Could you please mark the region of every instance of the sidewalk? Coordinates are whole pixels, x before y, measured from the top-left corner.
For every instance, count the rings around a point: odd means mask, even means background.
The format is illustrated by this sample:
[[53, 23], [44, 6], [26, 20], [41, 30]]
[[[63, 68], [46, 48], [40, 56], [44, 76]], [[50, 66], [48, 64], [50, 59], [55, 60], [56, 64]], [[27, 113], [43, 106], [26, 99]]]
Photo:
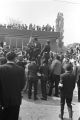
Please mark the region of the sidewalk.
[[[54, 97], [48, 97], [48, 100], [47, 101], [43, 101], [39, 99], [40, 100], [34, 101], [33, 99], [29, 100], [28, 101], [27, 95], [24, 95], [24, 100], [23, 98], [22, 103], [20, 111], [20, 120], [60, 120], [59, 116], [60, 110], [60, 98]], [[73, 120], [78, 120], [78, 119], [80, 115], [80, 103], [77, 102], [77, 91], [75, 88], [74, 95], [72, 104], [73, 108]], [[69, 120], [68, 117], [68, 112], [67, 107], [65, 104], [64, 119], [65, 120]]]

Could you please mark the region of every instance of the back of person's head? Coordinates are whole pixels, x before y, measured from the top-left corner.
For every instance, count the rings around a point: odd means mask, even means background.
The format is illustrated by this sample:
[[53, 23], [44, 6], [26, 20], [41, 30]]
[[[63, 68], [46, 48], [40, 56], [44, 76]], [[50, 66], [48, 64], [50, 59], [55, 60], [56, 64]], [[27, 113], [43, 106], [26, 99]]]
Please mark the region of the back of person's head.
[[72, 71], [73, 68], [71, 63], [67, 63], [64, 68], [66, 71]]
[[56, 55], [56, 59], [59, 60], [60, 60], [60, 56], [58, 55]]
[[11, 51], [7, 53], [6, 56], [7, 60], [12, 61], [14, 60], [16, 56], [15, 52]]
[[50, 44], [50, 40], [47, 40], [47, 43]]
[[34, 58], [32, 58], [31, 61], [31, 63], [36, 63], [36, 59]]
[[0, 61], [1, 63], [1, 65], [7, 63], [7, 61], [6, 57], [2, 57]]
[[38, 41], [38, 38], [36, 37], [35, 36], [34, 41]]

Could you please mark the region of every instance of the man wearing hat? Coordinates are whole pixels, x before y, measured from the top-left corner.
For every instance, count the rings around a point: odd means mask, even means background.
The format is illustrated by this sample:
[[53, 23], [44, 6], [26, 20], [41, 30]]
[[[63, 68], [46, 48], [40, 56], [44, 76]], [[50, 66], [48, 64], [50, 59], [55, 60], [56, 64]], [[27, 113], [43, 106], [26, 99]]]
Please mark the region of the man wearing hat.
[[69, 120], [72, 120], [72, 105], [71, 104], [73, 95], [73, 91], [75, 87], [75, 83], [76, 79], [74, 74], [73, 73], [73, 69], [71, 63], [67, 63], [64, 68], [65, 69], [65, 73], [61, 74], [60, 79], [59, 87], [60, 91], [60, 97], [61, 101], [60, 99], [61, 109], [60, 111], [61, 113], [59, 117], [62, 119], [60, 120], [63, 120], [64, 110], [65, 101], [66, 101], [68, 108], [69, 116]]
[[15, 64], [15, 62], [16, 54], [13, 52], [8, 52], [6, 58], [7, 56], [7, 63], [3, 65], [0, 66], [0, 106], [3, 106], [0, 108], [4, 108], [2, 109], [2, 113], [0, 109], [0, 120], [18, 120], [20, 106], [22, 97], [21, 92], [23, 90], [25, 83], [25, 73], [23, 68]]

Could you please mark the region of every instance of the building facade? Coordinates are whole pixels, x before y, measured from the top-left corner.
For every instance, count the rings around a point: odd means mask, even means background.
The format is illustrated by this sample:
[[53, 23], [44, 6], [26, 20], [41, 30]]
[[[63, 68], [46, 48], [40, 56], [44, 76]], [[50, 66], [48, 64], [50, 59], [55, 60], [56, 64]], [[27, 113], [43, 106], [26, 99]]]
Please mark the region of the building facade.
[[3, 44], [5, 43], [6, 46], [10, 46], [10, 48], [22, 48], [22, 49], [27, 46], [27, 44], [29, 41], [31, 37], [37, 37], [38, 39], [41, 43], [42, 44], [44, 45], [46, 41], [46, 40], [50, 40], [51, 44], [51, 50], [54, 51], [52, 50], [57, 50], [57, 44], [56, 40], [60, 37], [60, 33], [58, 32], [54, 32], [40, 31], [32, 30], [34, 31], [29, 30], [25, 30], [11, 29], [0, 28], [0, 43], [4, 43]]

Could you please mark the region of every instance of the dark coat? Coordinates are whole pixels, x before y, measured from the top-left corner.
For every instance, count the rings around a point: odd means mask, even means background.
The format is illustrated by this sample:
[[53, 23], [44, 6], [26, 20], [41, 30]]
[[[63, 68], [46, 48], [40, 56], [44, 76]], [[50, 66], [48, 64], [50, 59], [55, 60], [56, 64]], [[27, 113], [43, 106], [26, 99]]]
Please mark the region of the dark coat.
[[20, 61], [19, 60], [16, 64], [24, 68], [25, 69], [26, 62]]
[[23, 68], [19, 66], [14, 63], [7, 63], [5, 64], [0, 66], [0, 100], [2, 105], [3, 103], [3, 106], [10, 106], [19, 105], [21, 104], [21, 100], [22, 96], [21, 97], [21, 92], [24, 87], [25, 83], [25, 73]]
[[46, 80], [47, 82], [49, 75], [49, 68], [47, 64], [42, 64], [40, 67], [40, 72], [43, 78], [44, 77]]
[[71, 72], [66, 72], [62, 74], [61, 74], [60, 78], [60, 82], [63, 86], [61, 90], [61, 94], [68, 96], [72, 96], [74, 88], [75, 88], [75, 82], [76, 80], [74, 74]]
[[49, 54], [50, 50], [50, 45], [48, 44], [46, 44], [40, 54], [42, 55], [44, 52], [48, 52]]
[[39, 67], [35, 62], [31, 62], [28, 66], [28, 75], [29, 79], [32, 78], [32, 77], [37, 79], [37, 72], [39, 71]]

